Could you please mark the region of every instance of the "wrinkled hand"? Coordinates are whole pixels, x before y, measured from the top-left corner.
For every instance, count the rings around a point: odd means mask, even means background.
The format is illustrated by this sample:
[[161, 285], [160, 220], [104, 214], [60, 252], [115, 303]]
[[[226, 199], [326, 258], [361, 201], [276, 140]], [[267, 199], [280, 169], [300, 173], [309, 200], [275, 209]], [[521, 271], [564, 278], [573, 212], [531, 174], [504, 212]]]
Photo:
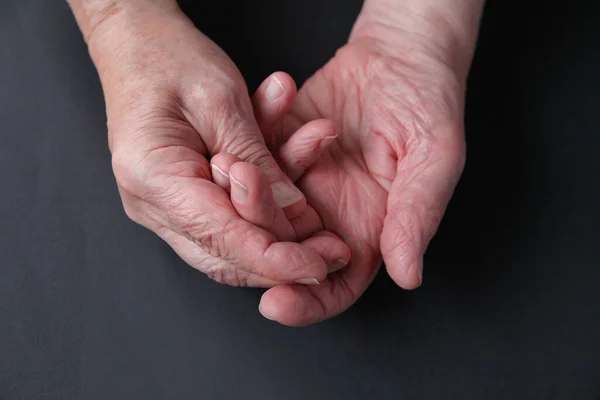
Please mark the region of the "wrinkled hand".
[[161, 13], [121, 11], [99, 26], [88, 39], [91, 53], [98, 68], [106, 97], [110, 144], [114, 171], [125, 209], [130, 218], [158, 234], [187, 262], [219, 282], [235, 285], [270, 287], [282, 283], [316, 284], [325, 278], [328, 265], [350, 256], [347, 246], [333, 235], [321, 233], [307, 239], [316, 229], [304, 235], [302, 243], [284, 242], [286, 235], [277, 237], [266, 230], [241, 218], [224, 190], [213, 182], [209, 157], [220, 152], [228, 153], [253, 166], [263, 175], [272, 190], [271, 195], [279, 210], [290, 220], [306, 213], [306, 200], [279, 167], [266, 147], [253, 113], [253, 108], [243, 79], [231, 60], [213, 43], [199, 32], [179, 10]]
[[[465, 152], [462, 123], [464, 82], [436, 53], [428, 51], [427, 46], [420, 47], [410, 37], [397, 41], [393, 49], [368, 36], [355, 35], [347, 45], [303, 86], [294, 105], [282, 124], [263, 129], [267, 143], [275, 154], [298, 127], [309, 121], [326, 118], [336, 123], [339, 136], [318, 161], [306, 171], [297, 183], [308, 200], [323, 220], [325, 229], [338, 234], [350, 246], [352, 258], [348, 267], [331, 275], [317, 287], [282, 285], [268, 290], [262, 297], [260, 309], [265, 317], [290, 325], [305, 325], [328, 318], [345, 310], [363, 293], [377, 272], [383, 257], [389, 274], [402, 288], [413, 289], [422, 283], [422, 258], [429, 241], [435, 233], [463, 168]], [[285, 160], [280, 159], [281, 165], [286, 167]]]

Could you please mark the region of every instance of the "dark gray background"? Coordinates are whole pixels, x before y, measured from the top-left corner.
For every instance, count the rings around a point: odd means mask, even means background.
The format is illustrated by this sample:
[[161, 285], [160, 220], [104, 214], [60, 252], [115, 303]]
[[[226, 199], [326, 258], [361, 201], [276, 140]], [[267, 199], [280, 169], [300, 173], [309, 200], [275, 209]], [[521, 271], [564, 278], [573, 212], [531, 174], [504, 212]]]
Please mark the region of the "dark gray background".
[[[0, 399], [212, 399], [600, 399], [600, 153], [600, 14], [594, 2], [573, 1], [553, 6], [547, 1], [490, 1], [484, 19], [481, 38], [470, 80], [467, 111], [468, 164], [439, 233], [427, 253], [424, 286], [411, 294], [396, 288], [383, 272], [355, 307], [339, 317], [309, 328], [290, 329], [265, 320], [256, 312], [260, 291], [219, 286], [187, 266], [157, 237], [125, 219], [111, 172], [101, 90], [81, 37], [64, 1], [0, 0]], [[282, 68], [302, 80], [326, 61], [345, 40], [361, 1], [187, 1], [186, 8], [199, 26], [229, 52], [254, 87], [271, 71]]]

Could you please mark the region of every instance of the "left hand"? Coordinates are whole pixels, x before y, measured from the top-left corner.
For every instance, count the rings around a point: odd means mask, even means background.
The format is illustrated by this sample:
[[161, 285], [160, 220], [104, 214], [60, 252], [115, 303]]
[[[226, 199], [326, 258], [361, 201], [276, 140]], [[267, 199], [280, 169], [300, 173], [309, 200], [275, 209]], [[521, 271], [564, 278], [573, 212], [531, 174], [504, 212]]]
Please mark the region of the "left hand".
[[463, 168], [465, 155], [462, 119], [466, 71], [457, 72], [429, 45], [407, 34], [400, 34], [392, 47], [370, 36], [354, 35], [346, 46], [302, 87], [294, 105], [282, 124], [261, 129], [274, 155], [297, 128], [309, 121], [325, 118], [335, 122], [339, 137], [327, 149], [317, 163], [310, 167], [297, 183], [309, 202], [322, 218], [325, 229], [339, 235], [351, 249], [351, 261], [347, 267], [329, 276], [318, 286], [281, 285], [268, 290], [261, 299], [260, 311], [266, 317], [287, 325], [304, 325], [317, 322], [340, 313], [354, 303], [371, 282], [383, 260], [391, 277], [404, 289], [414, 289], [422, 283], [423, 253], [435, 233]]

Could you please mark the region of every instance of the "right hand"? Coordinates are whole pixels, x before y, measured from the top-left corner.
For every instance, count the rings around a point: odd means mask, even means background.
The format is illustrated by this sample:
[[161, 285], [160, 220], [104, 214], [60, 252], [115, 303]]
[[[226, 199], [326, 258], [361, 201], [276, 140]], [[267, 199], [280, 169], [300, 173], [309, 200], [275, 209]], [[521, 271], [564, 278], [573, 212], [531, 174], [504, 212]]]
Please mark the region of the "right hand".
[[275, 235], [241, 218], [224, 190], [212, 182], [211, 169], [208, 158], [217, 153], [227, 153], [255, 165], [271, 184], [274, 200], [291, 220], [307, 210], [305, 198], [278, 166], [265, 144], [253, 114], [252, 104], [243, 78], [233, 63], [221, 49], [199, 32], [178, 9], [170, 14], [149, 12], [130, 14], [124, 11], [111, 16], [95, 29], [88, 40], [91, 54], [99, 71], [106, 99], [110, 145], [114, 172], [126, 212], [131, 219], [157, 233], [188, 263], [219, 282], [233, 285], [269, 287], [283, 283], [316, 284], [326, 278], [327, 264], [349, 256], [349, 249], [339, 238], [332, 235], [317, 235], [300, 243], [280, 242]]

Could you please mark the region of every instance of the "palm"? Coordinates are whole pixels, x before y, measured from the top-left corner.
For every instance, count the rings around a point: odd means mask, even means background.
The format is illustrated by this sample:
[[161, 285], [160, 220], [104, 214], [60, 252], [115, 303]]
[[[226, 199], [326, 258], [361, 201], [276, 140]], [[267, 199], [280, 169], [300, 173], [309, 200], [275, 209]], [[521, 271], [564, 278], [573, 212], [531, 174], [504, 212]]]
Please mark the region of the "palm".
[[[266, 293], [262, 303], [279, 303], [278, 319], [292, 324], [313, 322], [341, 312], [360, 296], [374, 276], [381, 262], [381, 254], [394, 253], [404, 267], [400, 272], [391, 272], [394, 279], [405, 287], [416, 287], [421, 282], [415, 271], [410, 271], [419, 260], [414, 260], [409, 247], [423, 248], [428, 244], [420, 238], [433, 235], [462, 167], [462, 152], [460, 136], [460, 91], [441, 67], [423, 70], [410, 62], [386, 56], [374, 49], [371, 42], [357, 41], [342, 48], [333, 59], [303, 86], [285, 126], [291, 131], [299, 125], [318, 118], [326, 118], [334, 121], [339, 130], [339, 137], [320, 160], [305, 173], [299, 183], [309, 202], [321, 216], [326, 229], [339, 234], [353, 250], [351, 264], [345, 269], [331, 276], [319, 287], [279, 286]], [[426, 197], [432, 201], [420, 201], [425, 191], [431, 192]], [[395, 212], [388, 217], [388, 210]]]

